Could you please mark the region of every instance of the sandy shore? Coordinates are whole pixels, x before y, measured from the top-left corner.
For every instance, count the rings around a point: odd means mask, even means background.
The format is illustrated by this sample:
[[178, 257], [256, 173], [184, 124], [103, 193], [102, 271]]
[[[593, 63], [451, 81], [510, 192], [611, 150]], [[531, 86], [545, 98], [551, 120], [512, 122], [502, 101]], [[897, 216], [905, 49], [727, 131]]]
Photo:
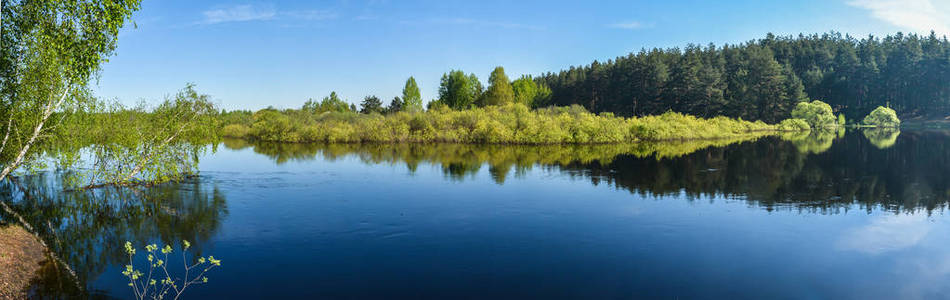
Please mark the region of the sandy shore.
[[0, 299], [16, 299], [25, 298], [25, 293], [41, 264], [46, 259], [44, 247], [36, 238], [19, 226], [0, 226], [0, 270], [4, 270], [0, 274]]

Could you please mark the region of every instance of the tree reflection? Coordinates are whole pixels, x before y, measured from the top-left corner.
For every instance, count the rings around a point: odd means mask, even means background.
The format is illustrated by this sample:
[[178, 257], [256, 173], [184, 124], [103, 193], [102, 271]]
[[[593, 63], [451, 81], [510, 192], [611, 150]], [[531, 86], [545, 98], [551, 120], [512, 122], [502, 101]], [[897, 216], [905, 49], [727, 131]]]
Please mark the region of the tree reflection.
[[845, 136], [844, 140], [815, 154], [816, 143], [786, 142], [771, 138], [755, 143], [740, 144], [708, 149], [672, 160], [645, 160], [637, 157], [623, 156], [606, 165], [577, 164], [567, 168], [590, 172], [590, 176], [608, 180], [617, 186], [643, 195], [666, 195], [679, 194], [684, 191], [692, 198], [703, 196], [721, 196], [743, 199], [770, 210], [783, 208], [825, 213], [845, 212], [856, 204], [870, 212], [874, 208], [910, 212], [922, 210], [929, 212], [946, 207], [950, 195], [950, 138], [940, 133], [915, 133], [904, 136], [885, 150], [874, 142], [855, 134]]
[[830, 131], [832, 130], [814, 130], [807, 133], [789, 133], [781, 136], [781, 139], [792, 142], [800, 152], [808, 154], [816, 154], [824, 152], [831, 148], [835, 139], [843, 137], [845, 133], [844, 128], [840, 128], [840, 130]]
[[[61, 184], [63, 175], [56, 173], [41, 173], [36, 175], [19, 177], [15, 180], [0, 183], [0, 193], [10, 196], [4, 200], [16, 214], [20, 215], [48, 245], [50, 249], [75, 271], [80, 283], [86, 283], [103, 273], [109, 265], [122, 265], [128, 258], [123, 251], [123, 243], [127, 240], [139, 245], [149, 243], [174, 244], [182, 240], [191, 240], [195, 255], [202, 255], [207, 243], [218, 229], [222, 219], [228, 212], [224, 194], [215, 187], [203, 183], [195, 177], [182, 182], [162, 184], [150, 187], [107, 187], [83, 191], [63, 191]], [[46, 284], [52, 290], [41, 293], [47, 295], [63, 292], [58, 288], [51, 287], [62, 283]], [[8, 212], [2, 211], [0, 217], [12, 219]]]
[[679, 195], [684, 192], [691, 198], [714, 196], [743, 199], [766, 209], [794, 209], [825, 213], [840, 212], [859, 207], [869, 210], [877, 207], [895, 211], [933, 210], [946, 206], [950, 193], [950, 137], [940, 132], [916, 132], [900, 134], [894, 131], [864, 131], [860, 134], [829, 131], [747, 140], [688, 141], [682, 142], [593, 145], [524, 146], [446, 144], [253, 144], [254, 151], [268, 156], [277, 161], [318, 159], [334, 160], [349, 156], [368, 164], [405, 164], [410, 173], [423, 164], [439, 166], [448, 180], [465, 180], [485, 169], [492, 180], [501, 185], [513, 174], [518, 177], [535, 167], [551, 168], [569, 175], [588, 179], [594, 184], [608, 183], [645, 196]]
[[[738, 139], [698, 140], [671, 142], [649, 142], [630, 144], [556, 145], [481, 145], [448, 143], [426, 144], [415, 143], [391, 144], [316, 144], [272, 143], [262, 142], [253, 144], [253, 152], [270, 157], [277, 165], [292, 161], [314, 160], [318, 158], [329, 161], [334, 161], [351, 155], [368, 164], [392, 164], [403, 163], [411, 173], [421, 164], [439, 165], [446, 177], [452, 180], [461, 180], [477, 173], [486, 165], [494, 181], [500, 184], [505, 181], [509, 173], [521, 174], [537, 165], [551, 166], [575, 163], [609, 163], [616, 157], [623, 154], [644, 158], [655, 159], [676, 158], [702, 149], [752, 141], [756, 138]], [[246, 143], [226, 140], [223, 146], [233, 150], [245, 149]]]
[[900, 133], [900, 130], [897, 128], [869, 128], [862, 131], [863, 135], [876, 147], [880, 149], [885, 149], [890, 147], [895, 144]]

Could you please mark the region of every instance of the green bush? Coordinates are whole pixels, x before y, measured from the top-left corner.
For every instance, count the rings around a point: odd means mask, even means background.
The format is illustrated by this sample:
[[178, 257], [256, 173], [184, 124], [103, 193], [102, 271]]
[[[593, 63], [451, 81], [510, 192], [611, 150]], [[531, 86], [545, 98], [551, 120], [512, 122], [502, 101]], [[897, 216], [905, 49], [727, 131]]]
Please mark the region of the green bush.
[[582, 106], [554, 107], [532, 110], [523, 104], [517, 103], [464, 110], [453, 110], [443, 106], [423, 112], [410, 113], [402, 112], [385, 115], [371, 115], [348, 112], [327, 112], [315, 114], [298, 110], [263, 110], [253, 114], [253, 123], [249, 129], [232, 123], [221, 130], [227, 135], [237, 136], [243, 132], [246, 138], [267, 141], [294, 142], [320, 142], [343, 143], [382, 142], [386, 143], [409, 142], [485, 143], [494, 144], [594, 144], [670, 140], [714, 139], [760, 136], [774, 132], [780, 127], [759, 122], [752, 122], [721, 117], [705, 119], [674, 112], [669, 112], [662, 115], [636, 118], [622, 118], [609, 113], [595, 114], [588, 112]]
[[787, 119], [778, 124], [778, 129], [782, 131], [810, 131], [810, 125], [805, 120], [801, 119], [791, 118], [793, 119]]
[[736, 137], [757, 132], [772, 131], [777, 130], [776, 126], [766, 124], [762, 122], [752, 122], [727, 118], [722, 116], [709, 119], [705, 119], [674, 112], [668, 112], [658, 116], [649, 116], [632, 119], [631, 134], [639, 140], [650, 140], [654, 141], [665, 140], [680, 140], [726, 138]]
[[292, 129], [291, 119], [286, 115], [274, 110], [262, 110], [254, 114], [254, 121], [250, 133], [254, 138], [267, 141], [291, 141], [288, 135]]
[[793, 119], [801, 119], [807, 122], [811, 128], [818, 129], [836, 127], [836, 119], [833, 113], [831, 106], [819, 100], [815, 100], [811, 102], [800, 102], [793, 110], [791, 114]]
[[243, 138], [247, 136], [250, 132], [250, 128], [244, 125], [240, 124], [229, 124], [222, 128], [221, 133], [222, 136], [226, 137], [239, 138]]
[[878, 127], [885, 127], [892, 128], [899, 127], [900, 121], [897, 116], [895, 110], [885, 107], [879, 106], [875, 109], [864, 118], [863, 123], [867, 125]]

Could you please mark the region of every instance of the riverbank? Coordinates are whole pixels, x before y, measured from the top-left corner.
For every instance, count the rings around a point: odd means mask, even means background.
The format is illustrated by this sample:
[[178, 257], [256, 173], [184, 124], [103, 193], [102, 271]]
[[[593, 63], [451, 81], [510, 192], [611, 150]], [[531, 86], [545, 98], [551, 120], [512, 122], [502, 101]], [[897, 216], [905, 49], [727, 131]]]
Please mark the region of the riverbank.
[[0, 227], [0, 271], [0, 299], [18, 299], [25, 298], [27, 289], [41, 267], [41, 263], [46, 259], [44, 246], [32, 235], [20, 226], [5, 225]]
[[608, 113], [594, 114], [579, 106], [545, 108], [532, 110], [523, 105], [512, 104], [462, 110], [438, 109], [414, 113], [403, 112], [385, 115], [338, 112], [311, 113], [301, 110], [262, 110], [242, 118], [225, 118], [220, 132], [222, 136], [272, 142], [312, 142], [345, 143], [373, 142], [382, 143], [411, 142], [436, 143], [516, 144], [595, 144], [685, 140], [726, 139], [775, 134], [782, 131], [800, 131], [809, 129], [789, 125], [786, 121], [779, 125], [723, 117], [703, 118], [672, 112], [651, 116], [624, 118]]

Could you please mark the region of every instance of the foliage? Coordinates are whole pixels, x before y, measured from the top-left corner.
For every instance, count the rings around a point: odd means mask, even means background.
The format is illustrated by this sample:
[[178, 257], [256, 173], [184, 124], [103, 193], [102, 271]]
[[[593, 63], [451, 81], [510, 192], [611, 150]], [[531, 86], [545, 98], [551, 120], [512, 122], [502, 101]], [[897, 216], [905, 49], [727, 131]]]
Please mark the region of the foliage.
[[775, 131], [776, 127], [760, 121], [751, 122], [720, 117], [704, 119], [671, 111], [658, 116], [649, 116], [631, 119], [631, 133], [641, 140], [682, 140], [737, 137], [763, 131]]
[[376, 113], [383, 113], [382, 101], [378, 97], [374, 96], [366, 96], [359, 106], [361, 107], [360, 112], [365, 114]]
[[[184, 268], [183, 278], [173, 278], [168, 269], [169, 260], [167, 256], [173, 252], [172, 246], [167, 245], [159, 249], [156, 243], [144, 246], [148, 270], [146, 274], [134, 267], [136, 251], [131, 242], [126, 242], [124, 247], [129, 259], [129, 262], [122, 273], [129, 281], [130, 286], [136, 299], [164, 299], [170, 292], [174, 299], [178, 299], [189, 286], [208, 283], [208, 279], [205, 274], [215, 268], [221, 266], [221, 261], [216, 259], [212, 256], [193, 259], [193, 263], [189, 265], [185, 252], [191, 247], [191, 243], [183, 239], [181, 255]], [[193, 270], [201, 272], [191, 277], [189, 273]]]
[[783, 131], [800, 132], [808, 132], [811, 128], [807, 121], [801, 119], [795, 118], [791, 118], [782, 121], [778, 125], [779, 130]]
[[811, 128], [819, 129], [826, 128], [832, 128], [836, 126], [836, 119], [833, 113], [830, 105], [818, 100], [815, 100], [811, 102], [801, 102], [796, 105], [795, 108], [791, 113], [792, 118], [797, 119], [801, 119], [807, 122]]
[[226, 111], [223, 110], [218, 116], [218, 118], [222, 124], [239, 124], [249, 126], [253, 123], [253, 112], [248, 110], [244, 110]]
[[[99, 71], [101, 65], [114, 51], [119, 30], [140, 6], [140, 0], [91, 1], [87, 0], [51, 1], [2, 1], [2, 30], [0, 56], [0, 140], [0, 179], [4, 178], [22, 163], [36, 160], [39, 153], [30, 149], [35, 145], [41, 148], [48, 144], [53, 144], [63, 133], [59, 125], [73, 120], [69, 117], [73, 111], [85, 109], [93, 100], [88, 95], [87, 85], [91, 77]], [[58, 114], [56, 118], [50, 119], [54, 112]]]
[[529, 75], [524, 75], [511, 84], [513, 89], [514, 97], [514, 102], [523, 104], [529, 107], [536, 107], [545, 105], [549, 99], [552, 91], [544, 85], [540, 85]]
[[432, 111], [442, 111], [451, 110], [451, 108], [443, 102], [439, 100], [432, 100], [427, 103], [426, 108], [427, 110]]
[[472, 107], [477, 99], [482, 96], [482, 88], [481, 84], [475, 75], [471, 74], [467, 76], [460, 70], [453, 70], [447, 74], [444, 74], [441, 79], [439, 91], [439, 99], [440, 103], [444, 104], [454, 109], [466, 109]]
[[878, 127], [882, 127], [895, 128], [900, 126], [900, 121], [897, 116], [896, 112], [892, 109], [887, 107], [879, 106], [871, 112], [863, 120], [863, 124]]
[[845, 114], [839, 114], [838, 117], [837, 124], [839, 127], [847, 125], [846, 124], [846, 119], [844, 115]]
[[384, 109], [384, 113], [388, 114], [403, 111], [404, 102], [399, 96], [395, 97], [391, 100], [389, 105]]
[[258, 138], [265, 140], [281, 140], [290, 139], [289, 135], [292, 129], [291, 121], [290, 117], [275, 110], [270, 109], [266, 109], [256, 112], [254, 115], [254, 122], [251, 128], [251, 133]]
[[221, 136], [226, 137], [239, 138], [243, 138], [249, 135], [251, 129], [247, 126], [242, 124], [230, 124], [223, 127], [221, 131]]
[[509, 104], [514, 102], [514, 93], [508, 77], [505, 73], [503, 67], [497, 66], [491, 73], [489, 79], [489, 87], [481, 97], [480, 106], [493, 105], [502, 105]]
[[568, 106], [576, 103], [594, 112], [610, 111], [623, 116], [655, 115], [670, 110], [703, 117], [722, 115], [737, 118], [777, 122], [786, 117], [798, 101], [809, 99], [821, 99], [850, 119], [859, 119], [891, 99], [893, 108], [898, 114], [940, 119], [950, 114], [950, 85], [942, 84], [950, 80], [950, 64], [946, 63], [950, 41], [937, 35], [896, 34], [883, 37], [870, 36], [860, 39], [838, 33], [780, 37], [770, 34], [764, 38], [743, 43], [704, 47], [693, 45], [682, 48], [644, 50], [603, 62], [596, 62], [542, 75], [537, 79], [551, 88], [553, 92], [549, 105]]
[[410, 112], [417, 112], [422, 111], [423, 107], [422, 104], [422, 100], [420, 90], [414, 78], [410, 77], [406, 82], [405, 86], [402, 91], [402, 101], [405, 101], [399, 105], [404, 110]]
[[[766, 134], [779, 128], [762, 122], [751, 122], [720, 117], [704, 119], [672, 112], [663, 115], [638, 118], [623, 118], [607, 113], [596, 115], [579, 106], [563, 107], [552, 107], [536, 110], [532, 110], [522, 104], [509, 104], [460, 111], [432, 106], [427, 112], [412, 114], [403, 112], [386, 115], [368, 115], [351, 113], [328, 113], [317, 115], [302, 113], [293, 110], [281, 111], [266, 109], [255, 113], [253, 125], [246, 136], [251, 139], [266, 141], [295, 142], [343, 142], [347, 143], [370, 142], [431, 142], [509, 144], [567, 144], [618, 143], [651, 140], [678, 140], [737, 137]], [[227, 131], [232, 132], [240, 130], [232, 126]], [[440, 105], [437, 101], [429, 104]]]
[[302, 110], [313, 114], [327, 112], [342, 112], [355, 111], [355, 108], [340, 98], [334, 90], [329, 96], [325, 97], [319, 102], [314, 101], [310, 99], [303, 105]]
[[[144, 104], [128, 109], [119, 104], [111, 104], [92, 112], [85, 112], [76, 116], [79, 121], [70, 123], [66, 130], [71, 133], [69, 142], [47, 148], [46, 155], [57, 160], [57, 168], [68, 171], [67, 186], [82, 188], [110, 184], [155, 183], [178, 180], [197, 173], [198, 156], [206, 150], [202, 145], [217, 139], [219, 132], [218, 113], [208, 95], [199, 94], [190, 83], [175, 95], [150, 110]], [[84, 150], [92, 153], [87, 157], [80, 155]]]

